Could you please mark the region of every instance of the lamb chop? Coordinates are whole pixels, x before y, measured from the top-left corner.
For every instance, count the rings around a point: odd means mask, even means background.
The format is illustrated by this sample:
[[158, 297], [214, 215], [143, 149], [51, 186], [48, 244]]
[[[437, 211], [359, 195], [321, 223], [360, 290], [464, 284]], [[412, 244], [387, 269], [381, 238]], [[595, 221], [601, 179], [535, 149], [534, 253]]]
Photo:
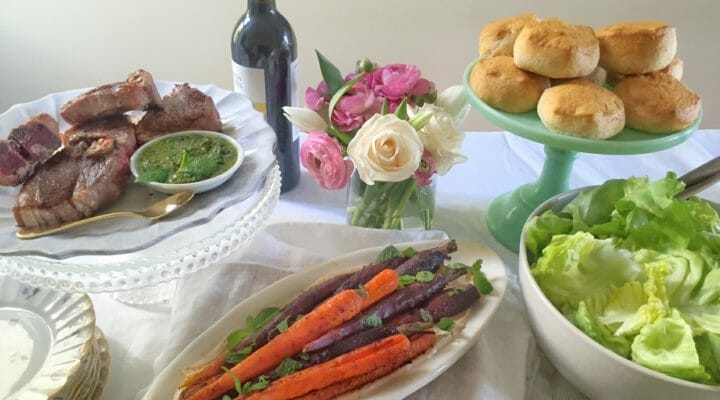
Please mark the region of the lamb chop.
[[26, 228], [48, 227], [90, 216], [97, 210], [119, 198], [126, 189], [129, 175], [129, 156], [135, 149], [134, 128], [122, 115], [103, 120], [98, 120], [72, 128], [63, 133], [64, 149], [45, 164], [41, 166], [33, 177], [26, 182], [18, 195], [13, 211], [18, 226]]
[[130, 74], [125, 81], [101, 86], [93, 89], [66, 103], [63, 107], [60, 114], [66, 121], [74, 125], [78, 125], [93, 120], [134, 110], [143, 110], [151, 106], [159, 105], [161, 100], [150, 72], [139, 70]]
[[7, 140], [0, 140], [0, 185], [15, 186], [27, 180], [34, 172], [37, 167], [51, 158], [54, 153], [60, 148], [61, 142], [58, 133], [58, 124], [49, 114], [39, 114], [10, 132]]
[[220, 132], [221, 128], [220, 117], [212, 98], [186, 84], [176, 85], [172, 92], [163, 98], [160, 108], [154, 108], [149, 110], [139, 123], [137, 133], [137, 140], [141, 144], [163, 134], [188, 130], [206, 130]]

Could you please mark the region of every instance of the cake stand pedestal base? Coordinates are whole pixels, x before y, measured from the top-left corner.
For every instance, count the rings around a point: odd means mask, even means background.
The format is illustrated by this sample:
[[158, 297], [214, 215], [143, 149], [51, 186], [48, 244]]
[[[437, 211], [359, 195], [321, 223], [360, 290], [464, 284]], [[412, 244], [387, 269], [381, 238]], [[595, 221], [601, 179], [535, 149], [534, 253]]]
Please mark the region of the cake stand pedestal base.
[[511, 192], [506, 193], [494, 199], [490, 204], [487, 219], [487, 225], [494, 238], [507, 248], [517, 252], [522, 229], [526, 220], [535, 208], [548, 199], [560, 193], [566, 192], [569, 188], [569, 179], [574, 161], [578, 156], [577, 152], [553, 147], [545, 145], [546, 158], [542, 171], [537, 182], [526, 184]]

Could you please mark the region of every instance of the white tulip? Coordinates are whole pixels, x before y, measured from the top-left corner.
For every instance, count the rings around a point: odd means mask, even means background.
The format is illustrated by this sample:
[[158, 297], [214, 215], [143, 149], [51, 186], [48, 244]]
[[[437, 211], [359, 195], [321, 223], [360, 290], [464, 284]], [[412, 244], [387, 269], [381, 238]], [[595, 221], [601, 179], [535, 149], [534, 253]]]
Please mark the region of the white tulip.
[[419, 166], [423, 152], [423, 146], [415, 129], [406, 121], [400, 119], [393, 114], [380, 115], [376, 113], [360, 128], [348, 146], [347, 152], [355, 166], [361, 179], [368, 185], [373, 185], [375, 181], [388, 182], [400, 182], [412, 176]]
[[436, 163], [436, 170], [439, 175], [444, 175], [450, 170], [453, 165], [466, 161], [468, 159], [464, 155], [460, 154], [460, 149], [464, 140], [465, 135], [458, 127], [453, 116], [445, 111], [441, 108], [431, 104], [426, 104], [415, 112], [418, 114], [428, 112], [432, 112], [432, 117], [423, 128], [418, 131], [418, 135], [426, 150], [430, 151]]
[[287, 106], [283, 107], [284, 115], [290, 122], [300, 130], [305, 132], [324, 131], [328, 126], [327, 122], [317, 113], [309, 109], [305, 108], [291, 107]]
[[467, 117], [470, 110], [470, 106], [465, 95], [463, 86], [459, 85], [452, 86], [442, 91], [438, 96], [434, 105], [442, 108], [447, 113], [453, 117], [455, 124], [459, 126]]

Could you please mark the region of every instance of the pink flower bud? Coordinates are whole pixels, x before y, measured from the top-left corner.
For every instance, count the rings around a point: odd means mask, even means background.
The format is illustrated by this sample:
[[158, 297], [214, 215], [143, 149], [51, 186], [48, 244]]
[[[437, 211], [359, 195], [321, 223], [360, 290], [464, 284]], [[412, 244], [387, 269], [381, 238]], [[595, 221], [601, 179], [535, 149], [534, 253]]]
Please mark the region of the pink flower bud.
[[341, 147], [337, 140], [329, 136], [324, 132], [311, 132], [301, 146], [300, 153], [301, 163], [316, 180], [322, 188], [330, 190], [335, 190], [344, 188], [348, 182], [353, 169], [352, 161], [344, 159]]

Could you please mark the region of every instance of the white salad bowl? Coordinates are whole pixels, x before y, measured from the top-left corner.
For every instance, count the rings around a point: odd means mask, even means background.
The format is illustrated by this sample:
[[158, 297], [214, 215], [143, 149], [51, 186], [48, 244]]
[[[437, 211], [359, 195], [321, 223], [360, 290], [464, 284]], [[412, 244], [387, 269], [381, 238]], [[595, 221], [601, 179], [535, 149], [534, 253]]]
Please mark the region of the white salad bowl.
[[[720, 400], [720, 386], [705, 385], [676, 378], [651, 370], [622, 357], [596, 342], [575, 326], [554, 306], [541, 290], [531, 273], [529, 255], [525, 243], [525, 229], [522, 231], [519, 253], [519, 275], [521, 288], [531, 327], [541, 348], [561, 374], [572, 384], [591, 399], [607, 400], [636, 399], [669, 400], [691, 399], [696, 400]], [[592, 188], [586, 187], [555, 196], [539, 206], [530, 216], [528, 220], [548, 210], [559, 211], [581, 192]]]
[[132, 174], [136, 179], [139, 175], [137, 169], [137, 162], [138, 158], [148, 146], [160, 140], [175, 136], [192, 135], [199, 135], [210, 136], [221, 139], [232, 145], [237, 150], [237, 160], [230, 168], [221, 174], [198, 182], [179, 184], [148, 182], [140, 183], [153, 189], [163, 193], [172, 194], [188, 190], [192, 191], [197, 194], [209, 191], [216, 188], [226, 182], [240, 167], [243, 161], [245, 153], [239, 143], [232, 137], [225, 134], [211, 131], [193, 130], [191, 131], [183, 131], [160, 136], [145, 143], [136, 150], [130, 159], [130, 166]]

